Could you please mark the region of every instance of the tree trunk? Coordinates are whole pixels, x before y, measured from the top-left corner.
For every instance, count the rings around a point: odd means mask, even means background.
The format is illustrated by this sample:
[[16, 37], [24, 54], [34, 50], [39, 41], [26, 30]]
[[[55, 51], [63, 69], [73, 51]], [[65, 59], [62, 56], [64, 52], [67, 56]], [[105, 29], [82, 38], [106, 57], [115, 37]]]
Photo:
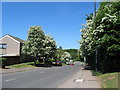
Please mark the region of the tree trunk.
[[5, 69], [5, 65], [3, 65], [2, 68]]
[[34, 58], [34, 66], [38, 65], [36, 63], [36, 58]]
[[45, 61], [43, 57], [43, 62], [45, 65]]

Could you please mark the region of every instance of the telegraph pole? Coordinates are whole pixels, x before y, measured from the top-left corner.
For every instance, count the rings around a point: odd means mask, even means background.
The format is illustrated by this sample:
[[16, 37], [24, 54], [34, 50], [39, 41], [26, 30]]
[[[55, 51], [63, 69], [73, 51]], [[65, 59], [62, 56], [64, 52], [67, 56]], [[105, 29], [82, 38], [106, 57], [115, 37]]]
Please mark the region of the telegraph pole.
[[[95, 67], [96, 65], [95, 69], [96, 73], [98, 71], [97, 68], [98, 56], [97, 58], [98, 54], [97, 47], [96, 46], [96, 51], [95, 55], [96, 53], [95, 57], [96, 55], [95, 62]], [[94, 20], [96, 19], [96, 0], [94, 0]], [[96, 23], [94, 22], [94, 26], [96, 29]]]
[[95, 60], [96, 67], [96, 71], [95, 69], [96, 73], [98, 71], [97, 69], [98, 67], [97, 66], [98, 60], [98, 56], [97, 58], [98, 54], [98, 50], [96, 48], [96, 62]]
[[94, 6], [95, 18], [96, 16], [96, 0], [94, 0]]

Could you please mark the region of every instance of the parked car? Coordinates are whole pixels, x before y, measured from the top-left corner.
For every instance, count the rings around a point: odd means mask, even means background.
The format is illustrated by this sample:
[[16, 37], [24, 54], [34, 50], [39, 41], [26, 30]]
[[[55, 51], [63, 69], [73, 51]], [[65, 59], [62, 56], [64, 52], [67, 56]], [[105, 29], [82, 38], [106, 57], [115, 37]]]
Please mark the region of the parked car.
[[56, 65], [58, 66], [62, 66], [62, 62], [60, 61], [56, 61]]
[[73, 65], [75, 64], [71, 64], [69, 65]]
[[66, 62], [67, 65], [70, 65], [69, 62]]
[[69, 61], [70, 65], [74, 65], [74, 64], [73, 60], [71, 60]]

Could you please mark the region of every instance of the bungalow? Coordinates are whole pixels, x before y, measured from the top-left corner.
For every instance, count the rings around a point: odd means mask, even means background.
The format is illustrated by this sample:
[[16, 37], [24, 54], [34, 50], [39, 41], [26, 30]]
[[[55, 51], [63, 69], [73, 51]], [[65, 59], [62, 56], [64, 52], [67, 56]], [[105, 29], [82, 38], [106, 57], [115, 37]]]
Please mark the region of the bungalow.
[[0, 57], [4, 57], [7, 58], [7, 62], [8, 66], [10, 64], [20, 63], [21, 49], [21, 48], [25, 41], [13, 36], [9, 35], [6, 35], [1, 38], [0, 39]]

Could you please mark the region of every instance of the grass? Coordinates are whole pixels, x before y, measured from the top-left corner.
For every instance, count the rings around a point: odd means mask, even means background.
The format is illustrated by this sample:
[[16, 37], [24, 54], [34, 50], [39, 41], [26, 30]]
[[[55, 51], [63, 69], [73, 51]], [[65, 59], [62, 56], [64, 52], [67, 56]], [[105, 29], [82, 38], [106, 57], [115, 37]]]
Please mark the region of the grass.
[[119, 90], [120, 90], [120, 84], [119, 86], [120, 82], [120, 73], [111, 73], [103, 74], [99, 72], [96, 72], [92, 71], [92, 75], [94, 76], [98, 76], [98, 77], [100, 81], [102, 89], [103, 88], [119, 88]]
[[100, 76], [101, 82], [101, 86], [104, 88], [118, 88], [118, 73], [108, 73], [110, 74], [105, 74]]
[[27, 63], [15, 64], [16, 65], [5, 66], [8, 68], [25, 68], [30, 67], [34, 67], [33, 63], [34, 65], [34, 62], [27, 62]]
[[99, 76], [104, 75], [102, 73], [98, 72], [96, 72], [92, 71], [92, 75], [95, 76]]
[[119, 83], [120, 75], [119, 77], [120, 73], [107, 73], [109, 74], [104, 74], [99, 76], [101, 83], [102, 88], [118, 88], [119, 85], [118, 85], [120, 82]]

